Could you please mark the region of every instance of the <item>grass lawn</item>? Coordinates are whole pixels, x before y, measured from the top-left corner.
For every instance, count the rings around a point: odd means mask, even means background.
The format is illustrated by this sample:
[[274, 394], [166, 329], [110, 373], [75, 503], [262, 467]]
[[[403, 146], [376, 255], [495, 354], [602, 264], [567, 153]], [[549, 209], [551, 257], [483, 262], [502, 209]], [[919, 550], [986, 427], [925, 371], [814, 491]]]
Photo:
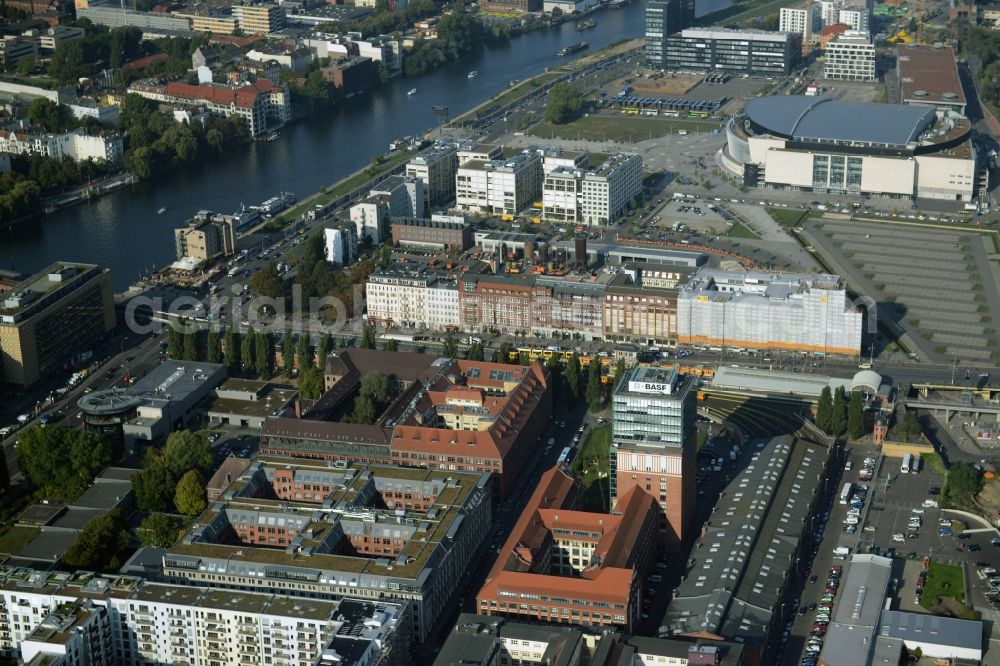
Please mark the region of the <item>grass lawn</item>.
[[765, 209], [768, 214], [782, 226], [789, 227], [793, 227], [800, 226], [808, 216], [809, 211], [799, 209], [773, 208], [769, 207]]
[[964, 588], [964, 577], [962, 569], [958, 566], [942, 564], [937, 562], [930, 562], [927, 579], [920, 602], [921, 606], [929, 610], [936, 606], [939, 597], [949, 597], [963, 604], [965, 603]]
[[581, 446], [573, 462], [573, 470], [582, 477], [583, 495], [580, 509], [586, 511], [604, 512], [608, 511], [608, 490], [609, 456], [611, 437], [611, 429], [610, 424], [591, 430]]
[[725, 235], [729, 237], [747, 239], [751, 239], [758, 240], [760, 237], [745, 225], [739, 222], [735, 222], [733, 225]]
[[17, 553], [33, 539], [40, 532], [39, 528], [23, 526], [13, 526], [6, 532], [0, 536], [0, 553], [4, 553], [13, 555]]
[[720, 127], [719, 122], [713, 121], [622, 115], [593, 115], [582, 117], [570, 123], [559, 125], [542, 122], [528, 130], [529, 134], [542, 138], [580, 139], [600, 141], [633, 142], [661, 136], [683, 130], [690, 132], [707, 132]]

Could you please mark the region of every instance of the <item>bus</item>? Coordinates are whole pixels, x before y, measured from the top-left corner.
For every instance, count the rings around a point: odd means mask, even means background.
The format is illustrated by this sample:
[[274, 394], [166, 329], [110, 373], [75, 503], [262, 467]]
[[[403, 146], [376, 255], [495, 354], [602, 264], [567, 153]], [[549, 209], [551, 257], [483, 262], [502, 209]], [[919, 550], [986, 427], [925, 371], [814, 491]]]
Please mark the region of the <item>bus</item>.
[[565, 447], [562, 451], [558, 459], [558, 463], [570, 463], [572, 456], [572, 447]]
[[849, 503], [851, 496], [853, 487], [851, 482], [846, 482], [844, 485], [840, 494], [840, 504], [845, 505]]
[[912, 468], [913, 462], [913, 455], [909, 453], [904, 455], [901, 467], [901, 473], [906, 474], [910, 473]]

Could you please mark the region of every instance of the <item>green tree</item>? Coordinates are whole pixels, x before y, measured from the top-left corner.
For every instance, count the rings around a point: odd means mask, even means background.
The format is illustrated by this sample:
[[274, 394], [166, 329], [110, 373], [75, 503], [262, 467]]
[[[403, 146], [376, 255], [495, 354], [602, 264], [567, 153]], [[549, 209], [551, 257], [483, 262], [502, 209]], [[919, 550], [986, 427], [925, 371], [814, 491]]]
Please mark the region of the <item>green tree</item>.
[[555, 399], [562, 395], [561, 377], [563, 369], [563, 364], [558, 354], [553, 354], [546, 362], [546, 367], [549, 371], [553, 388], [553, 393]]
[[206, 131], [205, 137], [206, 145], [216, 153], [221, 154], [224, 149], [224, 136], [220, 131], [214, 128], [211, 128]]
[[563, 124], [574, 120], [578, 115], [583, 107], [583, 96], [580, 90], [575, 85], [567, 83], [559, 83], [552, 87], [549, 93], [549, 99], [544, 118], [546, 122], [554, 124]]
[[310, 338], [308, 333], [302, 333], [299, 337], [297, 347], [298, 366], [301, 372], [305, 367], [313, 366], [312, 356], [310, 346]]
[[265, 267], [254, 273], [250, 280], [250, 285], [254, 292], [258, 295], [277, 299], [282, 297], [284, 293], [284, 283], [278, 271], [276, 262], [273, 261], [268, 263]]
[[43, 427], [34, 427], [24, 431], [19, 435], [17, 453], [19, 465], [29, 481], [48, 498], [58, 500], [72, 500], [84, 492], [96, 474], [115, 460], [117, 453], [111, 445], [93, 433], [63, 426], [50, 425]]
[[321, 370], [325, 370], [326, 359], [332, 348], [332, 338], [329, 333], [325, 333], [321, 336], [316, 353], [317, 361], [317, 365]]
[[131, 481], [138, 508], [145, 511], [172, 511], [174, 488], [177, 477], [171, 472], [163, 455], [159, 451], [151, 450], [145, 458], [143, 469], [132, 475]]
[[41, 61], [37, 56], [31, 56], [20, 59], [17, 63], [15, 69], [16, 72], [19, 76], [26, 77], [30, 75], [40, 67]]
[[377, 408], [369, 397], [362, 395], [358, 395], [354, 402], [354, 408], [350, 420], [355, 423], [364, 424], [373, 424], [377, 418], [378, 414]]
[[922, 428], [916, 413], [914, 410], [908, 410], [904, 417], [902, 425], [903, 431], [908, 441], [917, 440], [922, 434]]
[[957, 507], [970, 507], [974, 498], [982, 488], [982, 477], [980, 471], [968, 463], [962, 462], [956, 462], [949, 467], [943, 494], [948, 504]]
[[255, 363], [255, 367], [256, 373], [259, 379], [268, 379], [272, 376], [273, 360], [273, 348], [269, 334], [263, 332], [256, 336]]
[[394, 339], [390, 339], [385, 341], [383, 347], [383, 351], [392, 352], [398, 352], [398, 342]]
[[833, 407], [833, 402], [832, 393], [828, 385], [823, 388], [817, 403], [815, 418], [815, 423], [819, 429], [826, 433], [831, 433], [831, 423]]
[[581, 368], [578, 355], [575, 352], [570, 358], [566, 365], [565, 373], [568, 390], [567, 399], [571, 402], [578, 400], [581, 394]]
[[255, 368], [254, 353], [256, 344], [254, 328], [250, 327], [241, 337], [241, 343], [240, 358], [242, 362], [242, 366], [244, 370], [251, 370]]
[[42, 126], [46, 131], [54, 133], [62, 133], [73, 127], [75, 123], [66, 106], [53, 102], [46, 98], [36, 98], [29, 105], [27, 111], [29, 120], [34, 124]]
[[123, 557], [129, 546], [130, 542], [126, 517], [121, 509], [116, 508], [91, 520], [77, 535], [73, 544], [64, 554], [62, 558], [63, 565], [69, 568], [96, 571], [117, 571], [123, 563]]
[[236, 339], [236, 335], [231, 325], [224, 333], [223, 344], [223, 363], [228, 367], [230, 371], [235, 371], [239, 365], [239, 344]]
[[368, 324], [364, 324], [362, 331], [362, 338], [359, 346], [363, 349], [376, 349], [376, 336], [374, 327]]
[[169, 436], [163, 449], [163, 457], [167, 467], [175, 477], [179, 477], [188, 471], [194, 469], [205, 475], [211, 470], [213, 463], [213, 456], [210, 445], [206, 438], [201, 434], [186, 430], [179, 430], [174, 432]]
[[208, 332], [206, 338], [206, 353], [205, 358], [208, 363], [220, 363], [219, 337], [218, 332], [214, 327], [211, 327]]
[[182, 524], [179, 519], [161, 512], [153, 512], [143, 519], [137, 530], [137, 534], [140, 544], [147, 547], [162, 548], [167, 548], [173, 545], [179, 538]]
[[511, 363], [509, 356], [511, 349], [509, 343], [504, 342], [499, 345], [497, 362], [502, 363]]
[[600, 379], [600, 363], [594, 358], [588, 365], [586, 396], [587, 404], [591, 411], [597, 411], [602, 406], [602, 397]]
[[291, 329], [286, 329], [283, 339], [282, 348], [282, 360], [283, 374], [289, 378], [293, 376], [294, 372], [294, 341]]
[[322, 394], [324, 390], [324, 377], [322, 371], [314, 366], [308, 366], [301, 370], [299, 376], [299, 388], [300, 396], [304, 399], [314, 400], [319, 398]]
[[183, 340], [181, 331], [184, 327], [184, 321], [182, 318], [179, 322], [173, 323], [168, 323], [167, 336], [167, 344], [166, 353], [169, 358], [177, 360], [183, 358]]
[[458, 343], [453, 331], [449, 331], [446, 336], [443, 345], [442, 352], [443, 356], [454, 359], [458, 357]]
[[834, 393], [831, 414], [829, 434], [839, 437], [845, 433], [847, 425], [846, 420], [846, 404], [845, 393], [843, 387], [838, 386]]
[[469, 346], [467, 354], [467, 360], [478, 361], [484, 361], [485, 359], [483, 344], [476, 342]]
[[207, 505], [205, 483], [200, 473], [196, 470], [191, 470], [183, 475], [177, 483], [174, 504], [180, 512], [188, 516], [195, 516], [204, 511]]
[[865, 431], [864, 424], [864, 412], [860, 391], [852, 391], [848, 408], [847, 427], [849, 436], [853, 439], [857, 439], [863, 436]]
[[194, 327], [189, 327], [182, 335], [183, 345], [182, 355], [184, 360], [193, 361], [199, 361], [198, 337], [199, 333]]
[[614, 390], [625, 375], [626, 371], [625, 363], [623, 359], [619, 359], [615, 365], [611, 389]]
[[370, 398], [377, 407], [383, 407], [388, 405], [391, 399], [391, 384], [388, 376], [382, 373], [370, 373], [363, 377], [360, 385], [359, 394]]

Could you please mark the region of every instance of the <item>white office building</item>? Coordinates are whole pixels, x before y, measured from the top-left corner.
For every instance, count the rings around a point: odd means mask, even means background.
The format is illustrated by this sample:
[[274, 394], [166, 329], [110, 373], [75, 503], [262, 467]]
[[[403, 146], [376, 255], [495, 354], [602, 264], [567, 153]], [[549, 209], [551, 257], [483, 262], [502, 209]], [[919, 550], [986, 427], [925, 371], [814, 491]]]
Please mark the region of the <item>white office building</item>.
[[460, 166], [456, 176], [456, 207], [465, 210], [502, 215], [510, 219], [531, 205], [541, 195], [542, 177], [542, 158], [536, 151], [526, 151], [508, 159], [484, 161], [472, 160]]
[[448, 145], [441, 145], [411, 159], [406, 166], [406, 176], [419, 179], [424, 185], [424, 205], [426, 209], [445, 206], [455, 199], [455, 177], [458, 166], [458, 159], [455, 147]]
[[426, 217], [425, 210], [426, 199], [424, 182], [416, 177], [400, 175], [395, 175], [387, 178], [371, 189], [369, 193], [369, 197], [377, 197], [381, 195], [388, 197], [388, 211], [390, 217], [409, 217], [421, 219]]
[[828, 43], [825, 52], [825, 61], [823, 75], [824, 79], [854, 81], [867, 81], [872, 82], [876, 80], [875, 56], [875, 47], [866, 32], [848, 31], [836, 37]]
[[677, 298], [679, 343], [710, 346], [784, 350], [851, 355], [860, 355], [863, 315], [848, 299], [844, 282], [836, 275], [785, 274], [756, 271], [745, 272], [701, 269], [680, 289]]
[[412, 264], [404, 266], [392, 266], [372, 274], [367, 282], [366, 293], [368, 321], [383, 326], [426, 327], [432, 330], [446, 330], [459, 327], [459, 298], [455, 278], [428, 271], [425, 267]]
[[339, 226], [324, 229], [324, 240], [326, 257], [327, 261], [344, 266], [351, 264], [357, 256], [357, 237], [355, 227], [345, 224]]
[[634, 197], [638, 195], [642, 187], [642, 159], [636, 154], [618, 154], [610, 157], [602, 164], [592, 169], [564, 166], [558, 166], [545, 175], [542, 194], [543, 216], [547, 220], [591, 225], [604, 224], [616, 218]]

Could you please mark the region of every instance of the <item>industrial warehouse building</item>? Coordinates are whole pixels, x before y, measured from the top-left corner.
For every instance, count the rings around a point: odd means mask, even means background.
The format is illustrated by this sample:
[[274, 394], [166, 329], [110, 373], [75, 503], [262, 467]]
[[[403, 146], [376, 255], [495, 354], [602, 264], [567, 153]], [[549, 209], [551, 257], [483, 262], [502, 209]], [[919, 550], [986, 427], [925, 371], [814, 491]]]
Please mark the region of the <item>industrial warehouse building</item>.
[[845, 103], [822, 97], [800, 96], [772, 96], [752, 99], [726, 125], [727, 139], [721, 158], [726, 169], [743, 180], [744, 185], [835, 193], [840, 192], [963, 201], [971, 201], [975, 191], [976, 155], [971, 142], [971, 122], [955, 112], [917, 106]]
[[779, 349], [809, 352], [854, 355], [860, 354], [863, 316], [849, 302], [843, 281], [836, 275], [781, 274], [758, 271], [745, 272], [701, 269], [680, 289], [678, 296], [678, 343], [759, 349]]

